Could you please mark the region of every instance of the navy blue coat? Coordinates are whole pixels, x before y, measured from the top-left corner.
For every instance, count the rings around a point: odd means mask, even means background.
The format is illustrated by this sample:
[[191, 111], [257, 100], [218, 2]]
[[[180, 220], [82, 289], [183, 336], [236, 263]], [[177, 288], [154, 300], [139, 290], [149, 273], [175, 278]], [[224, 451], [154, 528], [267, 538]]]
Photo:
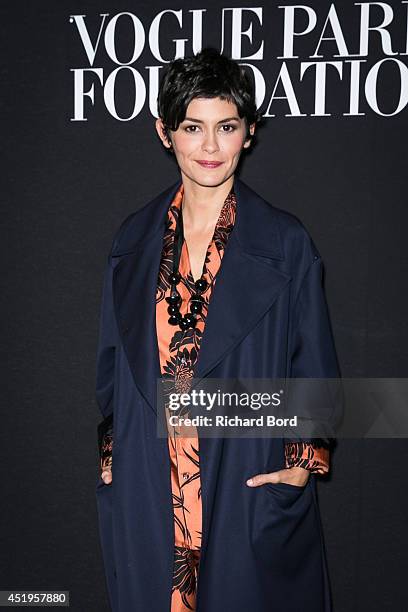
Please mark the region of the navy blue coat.
[[[168, 440], [156, 434], [156, 386], [160, 371], [155, 322], [155, 295], [167, 210], [180, 184], [180, 180], [124, 220], [114, 238], [105, 273], [97, 358], [96, 397], [104, 418], [113, 411], [113, 483], [107, 486], [98, 478], [96, 494], [102, 550], [111, 605], [113, 612], [166, 612], [170, 611], [174, 535]], [[331, 610], [328, 579], [314, 474], [303, 487], [282, 483], [248, 487], [245, 482], [251, 476], [285, 468], [284, 439], [280, 438], [202, 438], [199, 445], [203, 512], [203, 534], [196, 612], [327, 612]], [[235, 175], [234, 188], [237, 199], [236, 222], [227, 244], [212, 297], [195, 372], [196, 377], [228, 378], [339, 377], [339, 373], [325, 296], [322, 287], [322, 260], [310, 236], [297, 217], [268, 203]], [[339, 419], [328, 407], [327, 421]]]

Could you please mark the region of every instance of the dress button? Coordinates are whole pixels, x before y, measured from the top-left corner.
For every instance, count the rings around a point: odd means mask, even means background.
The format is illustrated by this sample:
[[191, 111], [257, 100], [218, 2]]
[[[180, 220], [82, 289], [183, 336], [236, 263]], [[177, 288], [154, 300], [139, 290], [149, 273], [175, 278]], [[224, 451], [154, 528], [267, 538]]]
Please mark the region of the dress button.
[[186, 472], [182, 474], [183, 479], [186, 480], [189, 478], [190, 474]]

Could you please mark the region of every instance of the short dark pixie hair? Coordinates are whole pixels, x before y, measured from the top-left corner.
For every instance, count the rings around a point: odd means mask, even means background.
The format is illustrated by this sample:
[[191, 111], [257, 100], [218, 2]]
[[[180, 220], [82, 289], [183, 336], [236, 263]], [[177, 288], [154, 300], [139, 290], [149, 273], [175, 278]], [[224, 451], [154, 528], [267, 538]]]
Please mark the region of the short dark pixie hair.
[[253, 138], [250, 133], [249, 126], [254, 123], [259, 123], [262, 118], [256, 107], [254, 88], [250, 79], [244, 68], [235, 61], [218, 52], [215, 48], [207, 47], [194, 56], [174, 59], [168, 66], [160, 81], [158, 97], [158, 113], [163, 122], [167, 141], [171, 143], [169, 130], [176, 131], [181, 123], [185, 118], [188, 105], [195, 98], [212, 98], [219, 97], [236, 104], [239, 117], [245, 119], [247, 130], [245, 141]]

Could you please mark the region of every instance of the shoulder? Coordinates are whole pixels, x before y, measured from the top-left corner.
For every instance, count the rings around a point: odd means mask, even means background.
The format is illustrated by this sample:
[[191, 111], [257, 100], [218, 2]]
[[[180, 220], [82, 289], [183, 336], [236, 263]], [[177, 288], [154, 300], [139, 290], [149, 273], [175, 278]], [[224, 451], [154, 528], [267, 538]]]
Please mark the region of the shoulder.
[[137, 243], [144, 238], [146, 231], [152, 230], [159, 226], [160, 218], [168, 203], [176, 191], [180, 181], [166, 188], [136, 210], [127, 215], [120, 223], [114, 233], [110, 253], [114, 254], [119, 251], [125, 251], [134, 248]]
[[302, 262], [306, 267], [321, 257], [319, 251], [311, 235], [302, 220], [294, 214], [284, 209], [270, 203], [268, 203], [278, 224], [285, 258], [289, 261], [293, 261]]
[[303, 222], [294, 214], [276, 205], [266, 202], [270, 209], [271, 215], [279, 226], [279, 231], [282, 251], [284, 259], [284, 269], [292, 278], [294, 296], [298, 295], [302, 286], [304, 286], [304, 282], [312, 272], [315, 278], [322, 278], [323, 262], [319, 251], [311, 235]]
[[258, 208], [262, 213], [259, 218], [265, 224], [265, 228], [260, 228], [262, 235], [266, 234], [279, 241], [279, 247], [282, 257], [289, 272], [292, 274], [296, 271], [301, 274], [313, 263], [322, 258], [314, 241], [305, 224], [299, 217], [285, 209], [284, 205], [280, 202], [270, 198], [263, 197], [247, 185], [245, 185], [245, 190], [250, 196], [252, 201], [256, 200]]

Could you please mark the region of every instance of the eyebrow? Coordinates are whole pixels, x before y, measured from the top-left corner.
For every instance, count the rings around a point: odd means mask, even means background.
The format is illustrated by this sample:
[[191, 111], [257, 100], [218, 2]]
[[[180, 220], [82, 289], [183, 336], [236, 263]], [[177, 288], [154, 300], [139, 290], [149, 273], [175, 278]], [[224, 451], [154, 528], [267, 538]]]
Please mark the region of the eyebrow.
[[[235, 120], [239, 121], [239, 117], [235, 116], [232, 116], [219, 121], [217, 124], [222, 123], [233, 120]], [[195, 119], [191, 117], [185, 117], [185, 120], [201, 123], [205, 123], [203, 121], [199, 119]]]

